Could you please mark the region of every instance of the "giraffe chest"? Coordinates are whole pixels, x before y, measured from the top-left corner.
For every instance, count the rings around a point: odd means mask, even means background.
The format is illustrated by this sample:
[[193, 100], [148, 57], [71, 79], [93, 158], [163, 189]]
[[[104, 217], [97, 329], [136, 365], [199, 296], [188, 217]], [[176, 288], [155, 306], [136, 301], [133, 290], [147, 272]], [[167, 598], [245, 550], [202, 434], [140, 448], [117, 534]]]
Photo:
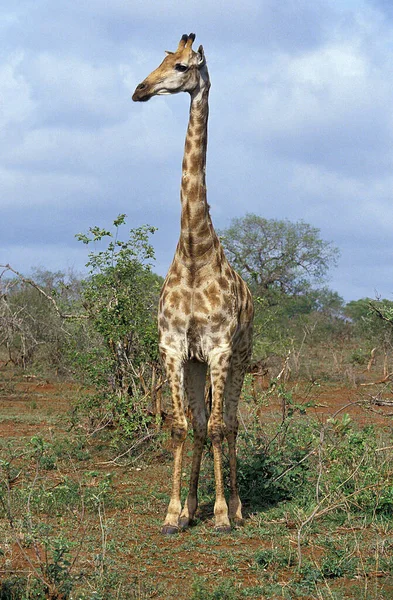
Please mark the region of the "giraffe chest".
[[196, 289], [177, 286], [164, 286], [160, 299], [159, 320], [160, 348], [164, 351], [174, 353], [180, 353], [186, 358], [195, 358], [201, 361], [205, 361], [212, 350], [220, 346], [226, 347], [233, 336], [237, 326], [236, 312], [236, 300], [229, 287], [222, 289], [217, 282], [208, 280]]

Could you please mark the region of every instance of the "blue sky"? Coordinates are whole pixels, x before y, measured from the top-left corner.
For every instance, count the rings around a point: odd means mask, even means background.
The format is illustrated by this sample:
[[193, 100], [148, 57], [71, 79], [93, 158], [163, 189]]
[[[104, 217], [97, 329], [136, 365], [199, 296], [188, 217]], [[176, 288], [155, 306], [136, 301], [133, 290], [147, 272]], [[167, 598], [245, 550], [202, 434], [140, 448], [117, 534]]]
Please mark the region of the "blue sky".
[[378, 295], [392, 299], [393, 289], [393, 26], [393, 9], [390, 1], [276, 0], [210, 1], [94, 0], [4, 0], [0, 12], [0, 261], [26, 273], [33, 267], [81, 271], [87, 260], [87, 248], [75, 240], [74, 235], [94, 225], [107, 227], [119, 213], [127, 213], [130, 228], [147, 223], [159, 227], [153, 239], [157, 256], [156, 271], [164, 275], [172, 259], [178, 236], [180, 216], [179, 189], [182, 153], [189, 106], [188, 95], [154, 98], [147, 104], [134, 104], [130, 98], [135, 87], [163, 58], [165, 49], [174, 50], [182, 33], [194, 31], [205, 49], [211, 80], [207, 184], [213, 222], [218, 230], [227, 227], [231, 219], [252, 212], [268, 218], [302, 220], [320, 229], [322, 239], [331, 241], [342, 251], [338, 267], [331, 271], [329, 286], [348, 300]]

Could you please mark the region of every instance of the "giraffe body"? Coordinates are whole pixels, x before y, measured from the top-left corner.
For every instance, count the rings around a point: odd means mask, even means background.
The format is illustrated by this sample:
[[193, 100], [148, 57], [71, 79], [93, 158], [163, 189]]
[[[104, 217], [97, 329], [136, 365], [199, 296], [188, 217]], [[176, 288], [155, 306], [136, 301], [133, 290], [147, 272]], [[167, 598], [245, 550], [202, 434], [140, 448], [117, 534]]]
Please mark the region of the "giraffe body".
[[[168, 54], [160, 66], [147, 77], [136, 89], [133, 96], [134, 101], [145, 101], [156, 95], [188, 91], [191, 97], [190, 116], [187, 131], [182, 171], [181, 194], [181, 224], [180, 235], [174, 258], [162, 288], [159, 304], [159, 345], [172, 395], [173, 417], [174, 474], [171, 498], [162, 533], [174, 533], [190, 524], [197, 507], [197, 490], [201, 458], [207, 433], [212, 440], [216, 488], [216, 499], [214, 511], [216, 529], [230, 530], [230, 519], [238, 522], [242, 521], [241, 505], [236, 483], [236, 439], [238, 426], [237, 411], [240, 393], [251, 353], [253, 309], [252, 296], [245, 283], [229, 264], [211, 222], [206, 195], [205, 173], [207, 141], [208, 101], [210, 82], [202, 46], [195, 52], [191, 49], [195, 34], [183, 35], [176, 52]], [[191, 409], [194, 434], [194, 445], [189, 494], [182, 510], [180, 499], [183, 449], [188, 427], [185, 411], [186, 396]], [[228, 442], [230, 470], [230, 488], [229, 511], [224, 495], [222, 464], [222, 442], [225, 435]], [[209, 368], [212, 390], [212, 404], [210, 417], [207, 413], [205, 401], [205, 382]]]

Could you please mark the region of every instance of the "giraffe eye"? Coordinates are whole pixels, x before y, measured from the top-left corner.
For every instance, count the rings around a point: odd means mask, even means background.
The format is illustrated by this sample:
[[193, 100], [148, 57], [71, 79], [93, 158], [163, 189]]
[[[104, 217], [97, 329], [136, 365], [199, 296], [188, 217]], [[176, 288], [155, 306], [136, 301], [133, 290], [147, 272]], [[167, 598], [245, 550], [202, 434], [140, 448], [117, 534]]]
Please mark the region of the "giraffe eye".
[[175, 63], [175, 70], [179, 71], [180, 72], [184, 72], [188, 70], [188, 65], [185, 65], [181, 63], [177, 63], [176, 65]]

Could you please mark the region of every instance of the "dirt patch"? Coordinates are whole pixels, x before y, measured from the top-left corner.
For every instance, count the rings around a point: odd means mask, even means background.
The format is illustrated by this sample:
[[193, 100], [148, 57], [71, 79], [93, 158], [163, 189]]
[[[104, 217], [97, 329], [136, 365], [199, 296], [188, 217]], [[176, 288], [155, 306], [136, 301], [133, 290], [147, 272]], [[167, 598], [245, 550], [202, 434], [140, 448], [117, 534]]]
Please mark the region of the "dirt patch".
[[[109, 473], [111, 480], [111, 495], [85, 524], [85, 542], [78, 558], [78, 568], [85, 573], [95, 572], [95, 563], [104, 552], [108, 556], [111, 576], [126, 578], [128, 582], [135, 582], [141, 594], [134, 597], [188, 600], [193, 596], [193, 587], [206, 585], [210, 590], [229, 581], [240, 598], [284, 598], [276, 586], [302, 585], [302, 579], [313, 577], [313, 572], [301, 575], [295, 571], [298, 523], [286, 515], [272, 518], [268, 510], [248, 514], [244, 526], [223, 537], [214, 531], [213, 512], [214, 493], [205, 487], [198, 511], [196, 524], [184, 533], [170, 537], [162, 537], [160, 530], [169, 499], [172, 465], [165, 447], [155, 458], [118, 468], [103, 456], [107, 450], [97, 447], [103, 443], [91, 439], [89, 443], [90, 457], [82, 460], [73, 457], [68, 466], [44, 473], [47, 488], [51, 494], [66, 477], [80, 479], [87, 473], [98, 473], [90, 481], [92, 502], [97, 502], [102, 491], [98, 483]], [[46, 438], [67, 433], [62, 421], [79, 390], [77, 385], [54, 381], [0, 377], [0, 435], [3, 440], [29, 438], [39, 433]], [[379, 388], [349, 388], [341, 386], [300, 384], [287, 384], [292, 395], [291, 401], [299, 412], [303, 406], [306, 412], [323, 422], [335, 415], [339, 418], [347, 412], [357, 423], [391, 427], [388, 407], [376, 407], [367, 401], [369, 395], [380, 393]], [[329, 582], [326, 590], [338, 590], [347, 598], [359, 597], [369, 583], [383, 597], [390, 597], [392, 586], [387, 573], [377, 566], [374, 570]], [[26, 572], [29, 568], [28, 559], [34, 562], [37, 558], [26, 540], [26, 553], [13, 544], [5, 551], [4, 558], [15, 569]], [[261, 421], [276, 423], [282, 418], [283, 400], [272, 393], [267, 404], [261, 407]], [[326, 551], [322, 537], [316, 540], [316, 533], [304, 550], [304, 557], [317, 567], [323, 562]], [[75, 516], [66, 506], [63, 514], [52, 516], [53, 523], [59, 527], [59, 533], [73, 540]], [[339, 529], [330, 534], [329, 543], [339, 545], [346, 535], [365, 540], [363, 524], [359, 528]], [[390, 534], [375, 527], [369, 532], [368, 546], [379, 548], [378, 544]], [[281, 563], [258, 561], [258, 553], [265, 551], [280, 558]], [[318, 594], [314, 592], [290, 596], [296, 598], [332, 597]], [[189, 470], [191, 444], [188, 440], [184, 470]], [[240, 410], [246, 415], [247, 406], [244, 402]], [[44, 514], [40, 514], [42, 521], [49, 518]]]
[[65, 417], [71, 408], [71, 404], [79, 390], [79, 386], [67, 382], [55, 381], [51, 382], [31, 376], [26, 377], [18, 374], [11, 378], [9, 370], [0, 372], [0, 438], [32, 436], [59, 425], [59, 417]]
[[[260, 406], [259, 411], [261, 422], [279, 422], [283, 416], [283, 410], [293, 410], [315, 416], [322, 424], [332, 417], [340, 419], [344, 414], [348, 414], [351, 418], [361, 426], [372, 424], [390, 426], [393, 415], [393, 396], [389, 388], [385, 385], [378, 385], [367, 387], [353, 387], [335, 386], [331, 384], [321, 384], [313, 385], [301, 382], [291, 383], [286, 384], [288, 392], [292, 395], [291, 399], [285, 399], [277, 393], [273, 393], [267, 397], [267, 401]], [[392, 401], [392, 406], [386, 406], [380, 405], [380, 399], [385, 399], [388, 403]], [[239, 408], [242, 412], [242, 404]]]

